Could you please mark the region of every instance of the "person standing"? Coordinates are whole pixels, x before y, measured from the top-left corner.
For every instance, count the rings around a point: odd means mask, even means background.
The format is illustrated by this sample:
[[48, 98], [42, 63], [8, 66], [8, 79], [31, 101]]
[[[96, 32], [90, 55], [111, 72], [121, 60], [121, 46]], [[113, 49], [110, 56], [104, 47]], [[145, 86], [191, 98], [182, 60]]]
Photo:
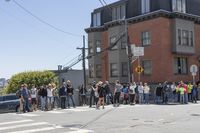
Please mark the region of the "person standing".
[[163, 103], [167, 104], [169, 101], [170, 89], [171, 91], [170, 86], [166, 80], [163, 85], [163, 95], [164, 95], [163, 99]]
[[19, 107], [19, 113], [24, 112], [24, 108], [22, 107], [24, 106], [23, 103], [24, 105], [22, 97], [21, 94], [22, 96], [22, 92], [24, 85], [22, 84], [21, 83], [21, 87], [18, 91], [17, 89], [16, 95], [19, 99], [20, 104]]
[[52, 110], [53, 106], [53, 99], [54, 101], [53, 92], [53, 88], [51, 84], [48, 84], [47, 91], [47, 110]]
[[24, 84], [23, 87], [22, 91], [21, 96], [23, 102], [23, 106], [24, 110], [23, 108], [24, 113], [32, 111], [30, 109], [29, 98], [31, 97], [30, 94], [29, 90], [27, 88], [27, 84]]
[[144, 100], [145, 104], [149, 104], [149, 100], [150, 88], [147, 84], [148, 83], [144, 83]]
[[197, 103], [197, 93], [198, 89], [197, 91], [197, 85], [194, 83], [192, 90], [192, 103], [195, 103], [193, 102]]
[[160, 82], [156, 89], [156, 104], [160, 104], [161, 102], [161, 97], [163, 89], [162, 84]]
[[180, 103], [183, 104], [185, 100], [184, 101], [185, 95], [184, 97], [185, 89], [185, 88], [183, 84], [182, 83], [179, 87], [180, 97]]
[[72, 82], [68, 80], [67, 83], [67, 98], [68, 108], [70, 108], [70, 103], [69, 99], [71, 99], [73, 106], [75, 109], [75, 104], [73, 94], [74, 94], [73, 91], [74, 89], [71, 83]]
[[60, 106], [59, 93], [59, 89], [57, 88], [55, 83], [52, 84], [53, 90], [53, 98], [54, 96], [53, 103], [53, 108], [56, 108], [54, 107], [59, 108]]
[[106, 98], [106, 103], [108, 106], [111, 102], [113, 105], [113, 98], [110, 88], [109, 82], [107, 81], [105, 81], [104, 88], [106, 96], [105, 100]]
[[189, 82], [187, 88], [188, 86], [188, 101], [191, 102], [192, 102], [192, 93], [193, 85], [190, 83]]
[[91, 86], [90, 93], [90, 106], [88, 107], [92, 107], [92, 104], [93, 106], [96, 101], [95, 93], [96, 87], [96, 82], [94, 80]]
[[45, 87], [43, 86], [41, 86], [39, 94], [40, 94], [41, 107], [41, 111], [45, 111], [46, 107], [47, 95], [47, 91]]
[[105, 94], [103, 93], [105, 93], [103, 85], [103, 82], [101, 81], [100, 80], [97, 84], [97, 89], [99, 96], [98, 103], [97, 104], [97, 108], [98, 110], [101, 105], [102, 105], [103, 110], [104, 108], [104, 98]]
[[65, 109], [66, 107], [66, 101], [67, 91], [66, 84], [67, 83], [63, 82], [62, 86], [59, 90], [59, 95], [61, 103], [60, 102], [61, 106], [61, 109]]
[[31, 92], [31, 96], [32, 100], [31, 99], [32, 106], [32, 110], [35, 111], [37, 110], [37, 90], [35, 86], [35, 85], [33, 85], [30, 92]]
[[144, 87], [142, 82], [140, 82], [139, 86], [138, 84], [138, 88], [139, 100], [139, 104], [143, 104], [144, 102]]
[[129, 91], [130, 105], [135, 105], [135, 99], [136, 95], [134, 94], [136, 94], [136, 90], [137, 86], [135, 82], [131, 83], [130, 84]]
[[128, 104], [129, 94], [128, 88], [126, 84], [124, 84], [122, 90], [123, 104]]
[[119, 106], [120, 102], [120, 97], [122, 86], [119, 81], [120, 80], [117, 80], [115, 85], [114, 94], [114, 107]]
[[87, 91], [83, 84], [82, 83], [79, 93], [81, 97], [82, 106], [85, 106], [86, 104], [86, 93]]

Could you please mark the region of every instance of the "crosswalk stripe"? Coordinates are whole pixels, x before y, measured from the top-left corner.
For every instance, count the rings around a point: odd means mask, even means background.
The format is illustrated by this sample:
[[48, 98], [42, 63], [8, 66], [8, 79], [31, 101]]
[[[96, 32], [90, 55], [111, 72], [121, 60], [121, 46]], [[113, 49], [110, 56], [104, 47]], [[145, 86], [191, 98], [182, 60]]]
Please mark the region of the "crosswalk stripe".
[[0, 127], [0, 131], [5, 130], [18, 128], [25, 127], [36, 126], [41, 125], [45, 125], [49, 123], [45, 122], [38, 122], [36, 123], [32, 123], [19, 125], [11, 126], [4, 127]]
[[26, 120], [20, 120], [16, 121], [6, 122], [0, 123], [0, 127], [2, 125], [15, 124], [19, 123], [30, 122], [34, 120], [30, 120], [28, 119]]
[[48, 131], [58, 129], [64, 128], [60, 126], [56, 126], [54, 127], [49, 127], [37, 129], [25, 130], [21, 131], [9, 132], [6, 133], [31, 133], [44, 131]]

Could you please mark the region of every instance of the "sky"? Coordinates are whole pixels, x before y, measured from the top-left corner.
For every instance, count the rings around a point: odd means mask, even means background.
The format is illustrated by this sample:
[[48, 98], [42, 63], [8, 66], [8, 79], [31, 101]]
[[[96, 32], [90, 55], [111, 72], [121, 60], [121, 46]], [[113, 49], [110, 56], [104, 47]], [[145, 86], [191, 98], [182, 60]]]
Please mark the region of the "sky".
[[[64, 65], [72, 59], [78, 56], [82, 51], [75, 49], [78, 47], [82, 47], [83, 43], [82, 35], [86, 35], [86, 45], [87, 43], [87, 35], [84, 30], [84, 29], [89, 27], [91, 22], [91, 13], [94, 9], [102, 6], [99, 0], [0, 0], [0, 78], [10, 78], [14, 74], [21, 72], [27, 71], [42, 70], [57, 70], [57, 65]], [[42, 23], [19, 7], [16, 2], [40, 19], [55, 27], [60, 29], [66, 33], [61, 32], [54, 29], [46, 24]], [[80, 63], [73, 67], [75, 69], [82, 69], [82, 64]], [[104, 0], [108, 4], [118, 0]], [[79, 36], [71, 36], [65, 32], [70, 32]]]

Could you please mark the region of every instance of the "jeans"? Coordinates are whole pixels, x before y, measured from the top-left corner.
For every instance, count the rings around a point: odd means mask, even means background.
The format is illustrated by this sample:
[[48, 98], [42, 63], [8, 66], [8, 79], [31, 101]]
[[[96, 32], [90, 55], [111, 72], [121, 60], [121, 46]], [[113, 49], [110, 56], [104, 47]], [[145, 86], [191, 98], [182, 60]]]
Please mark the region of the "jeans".
[[114, 104], [117, 104], [118, 103], [119, 105], [120, 101], [120, 92], [116, 92], [114, 96]]
[[48, 109], [50, 109], [51, 111], [52, 107], [54, 98], [53, 96], [51, 97], [47, 97], [47, 104], [48, 106], [47, 105]]
[[156, 104], [160, 104], [161, 102], [161, 96], [156, 96]]
[[130, 104], [135, 104], [135, 94], [129, 94]]
[[45, 110], [46, 102], [46, 95], [45, 97], [41, 96], [40, 99], [41, 97], [41, 110], [44, 111]]
[[85, 105], [86, 103], [86, 95], [81, 95], [81, 99], [82, 105]]
[[187, 104], [188, 104], [188, 93], [185, 93], [184, 96], [184, 103]]
[[139, 104], [143, 104], [144, 102], [144, 94], [143, 93], [139, 93]]
[[90, 106], [91, 108], [93, 104], [94, 106], [95, 99], [95, 95], [94, 94], [90, 94]]
[[25, 113], [27, 111], [30, 112], [29, 102], [28, 98], [24, 98], [23, 109]]
[[145, 93], [147, 94], [144, 94], [144, 102], [145, 104], [149, 104], [149, 93]]
[[106, 97], [106, 104], [109, 105], [111, 101], [112, 104], [113, 103], [112, 98], [111, 92], [110, 94], [107, 94]]
[[166, 92], [164, 94], [164, 99], [163, 103], [168, 103], [169, 98], [169, 94], [170, 93]]
[[61, 101], [61, 108], [64, 109], [66, 108], [66, 96], [62, 96], [60, 97]]
[[180, 94], [180, 103], [182, 103], [183, 104], [185, 100], [184, 99], [184, 94]]
[[54, 104], [53, 102], [54, 109], [55, 107], [59, 108], [60, 106], [60, 101], [58, 96], [54, 96]]
[[74, 108], [75, 106], [73, 95], [68, 95], [67, 97], [68, 107], [69, 109], [70, 105], [69, 99], [71, 99], [73, 106]]

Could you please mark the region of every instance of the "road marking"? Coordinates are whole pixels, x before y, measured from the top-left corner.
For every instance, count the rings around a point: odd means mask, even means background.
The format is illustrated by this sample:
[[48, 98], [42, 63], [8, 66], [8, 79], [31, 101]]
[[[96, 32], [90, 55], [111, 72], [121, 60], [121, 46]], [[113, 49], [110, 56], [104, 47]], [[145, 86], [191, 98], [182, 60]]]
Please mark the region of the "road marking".
[[70, 128], [70, 130], [74, 130], [75, 131], [66, 132], [69, 133], [94, 133], [94, 131], [85, 129], [74, 128]]
[[30, 117], [38, 116], [40, 116], [36, 114], [26, 113], [24, 114], [18, 114], [18, 115]]
[[30, 122], [34, 120], [30, 120], [26, 119], [28, 120], [21, 120], [9, 122], [6, 122], [0, 123], [0, 127], [2, 125], [15, 124], [19, 123]]
[[50, 111], [48, 112], [44, 112], [47, 113], [60, 114], [64, 113], [66, 112], [54, 111]]
[[19, 128], [24, 127], [28, 127], [42, 125], [46, 125], [49, 123], [45, 122], [38, 122], [36, 123], [32, 123], [19, 125], [11, 126], [4, 127], [0, 127], [0, 131], [5, 130]]
[[21, 131], [9, 132], [7, 133], [31, 133], [44, 131], [48, 131], [58, 129], [64, 128], [60, 126], [56, 126], [54, 127], [49, 127], [37, 129], [25, 130]]

